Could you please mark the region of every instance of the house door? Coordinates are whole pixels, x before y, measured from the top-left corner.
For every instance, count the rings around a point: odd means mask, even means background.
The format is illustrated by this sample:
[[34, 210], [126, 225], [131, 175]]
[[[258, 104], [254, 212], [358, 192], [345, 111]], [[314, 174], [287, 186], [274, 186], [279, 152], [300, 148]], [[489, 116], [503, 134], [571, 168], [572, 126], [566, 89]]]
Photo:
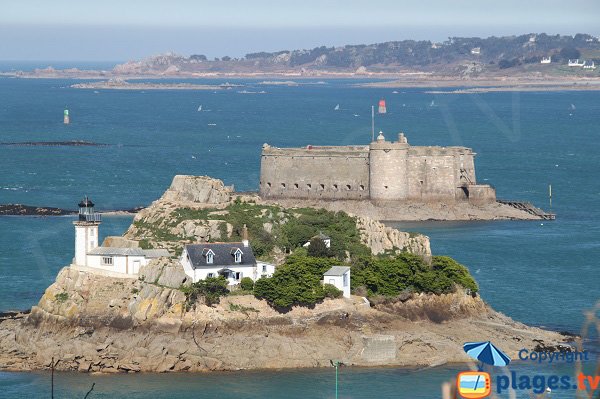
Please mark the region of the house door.
[[139, 272], [140, 266], [140, 262], [141, 261], [137, 260], [133, 262], [133, 274], [138, 274]]

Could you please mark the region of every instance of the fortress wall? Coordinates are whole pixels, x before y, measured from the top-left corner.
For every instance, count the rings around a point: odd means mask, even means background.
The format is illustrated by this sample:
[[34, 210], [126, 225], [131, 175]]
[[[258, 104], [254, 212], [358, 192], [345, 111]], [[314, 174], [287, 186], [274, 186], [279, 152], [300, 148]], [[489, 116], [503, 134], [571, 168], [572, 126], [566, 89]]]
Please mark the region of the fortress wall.
[[408, 163], [409, 185], [409, 199], [421, 201], [454, 201], [456, 196], [455, 161], [454, 156], [448, 155], [409, 156]]
[[260, 195], [266, 198], [335, 199], [369, 199], [369, 176], [368, 153], [367, 148], [358, 146], [346, 147], [317, 147], [282, 149], [267, 146], [263, 148], [261, 163]]

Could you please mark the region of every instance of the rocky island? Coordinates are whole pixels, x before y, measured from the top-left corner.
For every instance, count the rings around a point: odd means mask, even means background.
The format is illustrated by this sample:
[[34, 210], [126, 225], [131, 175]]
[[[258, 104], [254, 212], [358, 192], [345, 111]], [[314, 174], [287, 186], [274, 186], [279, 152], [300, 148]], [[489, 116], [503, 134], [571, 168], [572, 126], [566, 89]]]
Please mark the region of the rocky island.
[[[120, 275], [74, 264], [63, 268], [31, 312], [0, 316], [0, 370], [36, 370], [49, 368], [53, 358], [57, 369], [108, 373], [269, 369], [329, 366], [331, 358], [352, 366], [430, 366], [469, 360], [462, 350], [462, 342], [492, 340], [512, 357], [520, 349], [560, 345], [566, 338], [559, 334], [523, 325], [493, 310], [479, 298], [477, 285], [465, 267], [446, 257], [433, 256], [426, 236], [401, 232], [368, 218], [314, 208], [285, 207], [264, 202], [254, 195], [241, 196], [218, 180], [205, 177], [177, 176], [162, 197], [137, 214], [125, 237], [108, 237], [101, 248], [119, 248], [125, 253], [162, 248], [171, 254], [152, 260], [133, 275]], [[254, 254], [277, 265], [274, 274], [229, 291], [207, 291], [208, 283], [193, 282], [182, 268], [180, 254], [186, 244], [198, 242], [235, 242], [247, 228]], [[333, 265], [348, 265], [352, 271], [353, 295], [347, 298], [319, 281], [323, 271]], [[331, 248], [319, 247], [311, 238], [316, 232], [329, 234]], [[96, 219], [84, 216], [85, 224]], [[310, 238], [308, 249], [303, 243]]]

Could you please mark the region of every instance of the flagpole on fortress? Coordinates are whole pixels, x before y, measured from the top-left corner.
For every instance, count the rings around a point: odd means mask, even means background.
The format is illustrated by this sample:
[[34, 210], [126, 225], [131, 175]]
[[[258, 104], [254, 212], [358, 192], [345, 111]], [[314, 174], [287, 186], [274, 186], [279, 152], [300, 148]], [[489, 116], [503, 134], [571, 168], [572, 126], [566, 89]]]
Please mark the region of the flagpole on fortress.
[[371, 114], [372, 118], [372, 143], [374, 140], [374, 106], [372, 106], [372, 116]]

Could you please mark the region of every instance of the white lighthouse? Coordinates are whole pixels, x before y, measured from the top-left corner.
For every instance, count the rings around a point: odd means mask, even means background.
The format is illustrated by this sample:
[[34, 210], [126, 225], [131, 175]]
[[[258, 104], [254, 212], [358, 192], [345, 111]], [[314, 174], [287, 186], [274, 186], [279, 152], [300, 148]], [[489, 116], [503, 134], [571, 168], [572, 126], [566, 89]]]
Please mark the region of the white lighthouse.
[[78, 220], [72, 223], [75, 225], [75, 252], [74, 265], [87, 266], [87, 253], [98, 247], [98, 227], [101, 222], [101, 214], [95, 213], [93, 202], [86, 196], [79, 204], [79, 209]]

